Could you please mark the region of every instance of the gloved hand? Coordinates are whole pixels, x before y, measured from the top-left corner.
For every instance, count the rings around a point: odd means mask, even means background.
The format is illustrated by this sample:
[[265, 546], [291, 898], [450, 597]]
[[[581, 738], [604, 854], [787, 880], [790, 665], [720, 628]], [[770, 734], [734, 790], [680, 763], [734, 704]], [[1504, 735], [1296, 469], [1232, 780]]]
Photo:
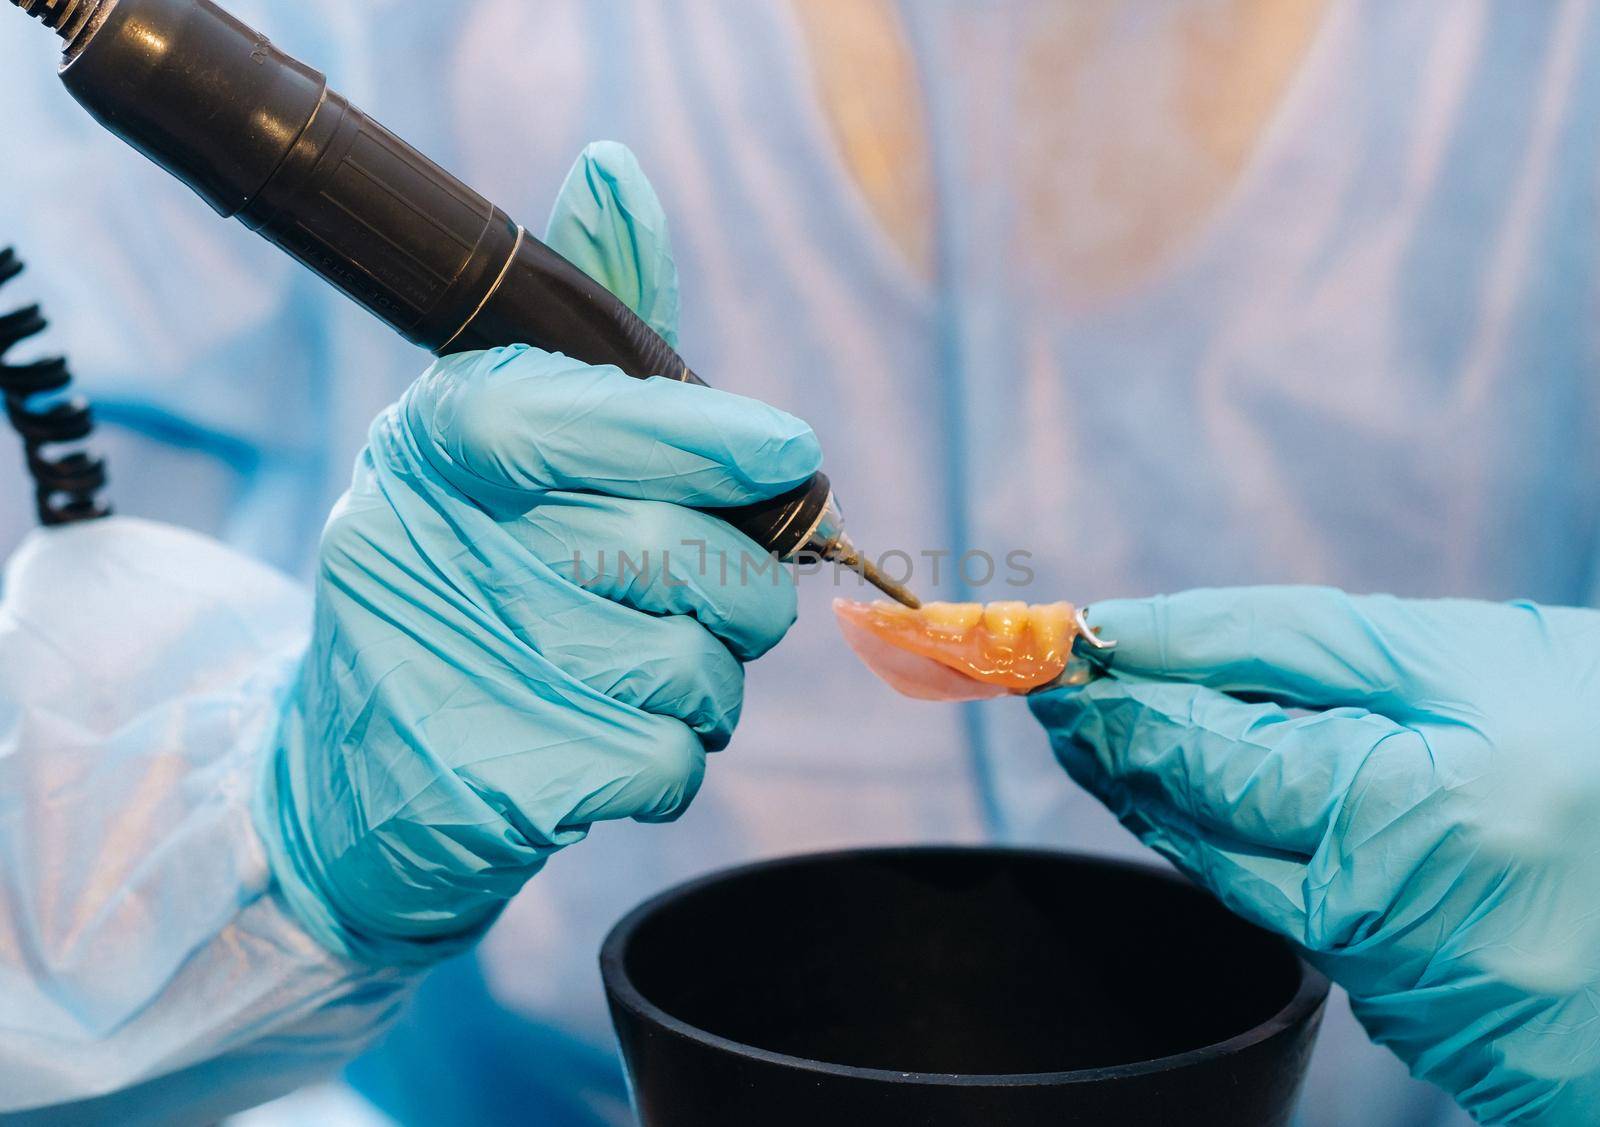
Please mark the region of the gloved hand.
[[1068, 772], [1107, 804], [1132, 831], [1238, 913], [1301, 944], [1309, 961], [1345, 987], [1367, 1032], [1486, 1123], [1592, 1124], [1600, 1112], [1600, 786], [1600, 612], [1531, 605], [1357, 597], [1325, 589], [1202, 590], [1166, 598], [1096, 604], [1091, 620], [1118, 643], [1110, 675], [1083, 688], [1039, 694], [1029, 701]]
[[[809, 478], [821, 460], [812, 432], [793, 416], [733, 395], [665, 380], [641, 381], [523, 346], [439, 360], [374, 426], [350, 491], [332, 515], [323, 543], [313, 643], [276, 735], [257, 818], [282, 890], [308, 928], [334, 950], [393, 963], [434, 959], [470, 942], [547, 858], [603, 819], [671, 820], [699, 788], [707, 752], [726, 745], [741, 709], [742, 664], [776, 645], [796, 616], [792, 579], [770, 564], [759, 578], [741, 565], [760, 549], [721, 520], [686, 506], [732, 506], [774, 496]], [[677, 311], [675, 271], [658, 202], [627, 150], [613, 144], [590, 147], [564, 187], [551, 224], [551, 244], [626, 299], [656, 329], [673, 338]]]

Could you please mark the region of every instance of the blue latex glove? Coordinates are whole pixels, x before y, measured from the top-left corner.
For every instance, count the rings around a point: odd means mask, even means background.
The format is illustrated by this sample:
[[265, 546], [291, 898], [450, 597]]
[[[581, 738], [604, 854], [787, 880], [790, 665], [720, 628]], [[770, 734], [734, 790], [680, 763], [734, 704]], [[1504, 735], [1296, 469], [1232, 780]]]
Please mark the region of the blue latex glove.
[[[671, 820], [699, 788], [707, 752], [726, 745], [741, 709], [742, 664], [777, 644], [796, 616], [792, 579], [772, 566], [758, 578], [739, 565], [759, 549], [724, 522], [685, 506], [731, 506], [774, 496], [809, 478], [821, 461], [813, 433], [797, 419], [749, 399], [667, 380], [641, 381], [521, 346], [440, 360], [374, 425], [351, 487], [324, 533], [313, 644], [280, 725], [257, 818], [283, 892], [312, 933], [335, 950], [386, 963], [435, 959], [471, 940], [549, 856], [604, 819]], [[551, 223], [551, 243], [628, 301], [661, 333], [675, 334], [676, 277], [659, 204], [627, 149], [600, 144], [589, 148], [565, 186]]]
[[1485, 1122], [1568, 1124], [1600, 1122], [1600, 694], [1600, 612], [1531, 605], [1354, 597], [1327, 589], [1267, 588], [1192, 592], [1168, 598], [1096, 604], [1092, 620], [1119, 643], [1111, 675], [1084, 688], [1037, 695], [1030, 702], [1067, 771], [1108, 805], [1132, 831], [1240, 914], [1303, 945], [1307, 958], [1348, 990], [1353, 1010], [1370, 1034]]

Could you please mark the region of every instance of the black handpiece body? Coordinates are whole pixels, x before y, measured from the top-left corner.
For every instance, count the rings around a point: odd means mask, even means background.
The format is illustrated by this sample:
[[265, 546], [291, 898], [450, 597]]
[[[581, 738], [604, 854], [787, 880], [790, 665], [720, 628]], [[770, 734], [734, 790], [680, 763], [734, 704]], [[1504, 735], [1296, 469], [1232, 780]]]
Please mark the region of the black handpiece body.
[[[330, 89], [323, 75], [280, 51], [262, 36], [208, 0], [12, 0], [54, 25], [67, 41], [61, 77], [70, 92], [96, 119], [191, 187], [222, 216], [235, 216], [385, 321], [407, 339], [437, 355], [524, 342], [592, 364], [616, 366], [630, 375], [702, 383], [670, 346], [607, 289], [527, 232], [496, 206]], [[783, 558], [822, 547], [833, 520], [828, 480], [823, 474], [772, 501], [716, 513]]]

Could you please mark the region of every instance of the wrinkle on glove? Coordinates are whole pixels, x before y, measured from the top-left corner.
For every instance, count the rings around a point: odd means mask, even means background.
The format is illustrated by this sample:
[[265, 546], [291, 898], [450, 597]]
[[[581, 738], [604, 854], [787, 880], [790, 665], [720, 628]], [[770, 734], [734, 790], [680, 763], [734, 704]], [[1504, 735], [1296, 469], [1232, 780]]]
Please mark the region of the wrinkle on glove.
[[1589, 1124], [1600, 1107], [1600, 825], [1600, 612], [1533, 605], [1356, 597], [1325, 588], [1213, 590], [1094, 606], [1094, 623], [1119, 642], [1111, 674], [1077, 691], [1059, 690], [1029, 700], [1064, 767], [1139, 836], [1242, 916], [1298, 942], [1311, 962], [1348, 990], [1353, 1010], [1374, 1040], [1393, 1049], [1418, 1076], [1440, 1085], [1483, 1123]]
[[407, 996], [407, 976], [356, 966], [317, 946], [273, 895], [266, 859], [251, 824], [250, 805], [262, 747], [305, 641], [306, 595], [282, 577], [198, 535], [121, 518], [32, 534], [7, 566], [0, 609], [0, 1031], [0, 1110], [9, 1122], [206, 1123], [330, 1073], [375, 1036]]
[[[781, 494], [811, 477], [821, 462], [815, 436], [800, 420], [751, 399], [663, 379], [643, 380], [520, 345], [440, 359], [373, 426], [350, 487], [324, 531], [312, 645], [284, 708], [258, 807], [258, 822], [285, 896], [310, 932], [333, 951], [380, 964], [425, 964], [467, 947], [553, 853], [582, 839], [596, 820], [672, 820], [697, 794], [710, 752], [727, 746], [742, 706], [743, 664], [775, 646], [795, 619], [793, 578], [733, 527], [695, 508], [741, 505]], [[625, 148], [601, 144], [586, 151], [556, 207], [550, 241], [667, 331], [676, 317], [676, 284], [659, 205]], [[758, 555], [766, 569], [753, 576], [739, 564]]]

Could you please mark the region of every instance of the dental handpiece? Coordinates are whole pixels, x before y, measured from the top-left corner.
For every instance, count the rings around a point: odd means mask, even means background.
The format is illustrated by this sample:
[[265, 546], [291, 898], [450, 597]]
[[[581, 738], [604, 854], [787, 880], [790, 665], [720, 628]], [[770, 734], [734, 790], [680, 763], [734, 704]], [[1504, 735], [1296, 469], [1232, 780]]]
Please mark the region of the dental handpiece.
[[[610, 291], [534, 237], [499, 208], [328, 88], [326, 79], [208, 0], [11, 0], [58, 33], [65, 43], [60, 75], [69, 92], [102, 124], [191, 187], [221, 216], [238, 218], [418, 345], [438, 356], [522, 342], [641, 378], [657, 376], [704, 384], [675, 351]], [[769, 502], [711, 511], [784, 560], [816, 556], [855, 570], [878, 589], [909, 607], [920, 605], [908, 589], [883, 575], [848, 538], [827, 476], [820, 474]]]

